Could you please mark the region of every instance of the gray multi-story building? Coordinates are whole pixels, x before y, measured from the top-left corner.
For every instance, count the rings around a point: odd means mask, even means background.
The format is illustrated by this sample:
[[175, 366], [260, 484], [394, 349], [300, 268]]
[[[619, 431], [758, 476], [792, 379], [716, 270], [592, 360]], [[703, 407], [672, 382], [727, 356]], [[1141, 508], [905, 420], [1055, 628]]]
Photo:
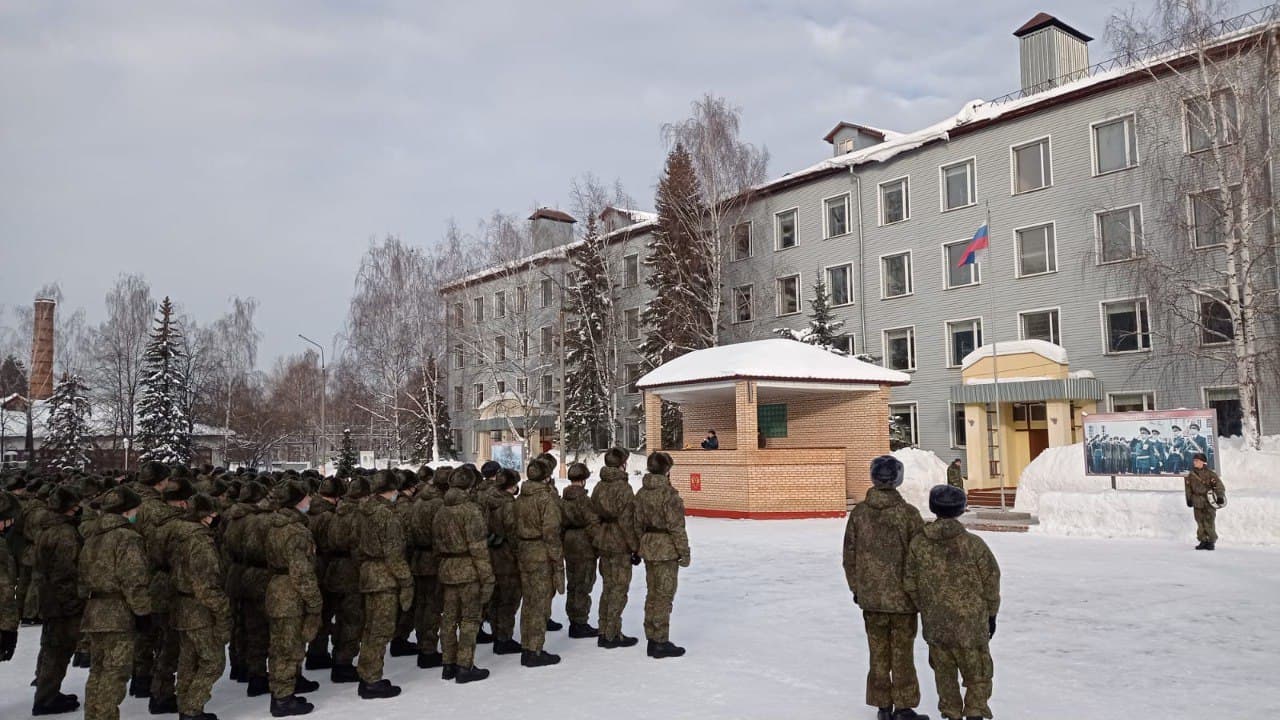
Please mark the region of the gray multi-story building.
[[[1212, 301], [1196, 300], [1190, 328], [1174, 328], [1170, 308], [1153, 306], [1140, 258], [1154, 251], [1192, 256], [1209, 286], [1225, 261], [1200, 198], [1216, 186], [1187, 189], [1187, 160], [1214, 143], [1189, 117], [1197, 97], [1173, 98], [1150, 61], [1101, 70], [1088, 64], [1088, 36], [1042, 13], [1019, 29], [1023, 90], [997, 101], [968, 104], [958, 115], [918, 132], [898, 133], [842, 121], [826, 137], [833, 156], [755, 188], [725, 254], [722, 344], [772, 337], [777, 327], [804, 328], [814, 283], [823, 281], [844, 331], [839, 348], [912, 374], [911, 385], [893, 389], [891, 412], [912, 442], [945, 458], [966, 457], [965, 446], [990, 440], [971, 437], [973, 414], [966, 418], [961, 361], [983, 343], [1040, 340], [1065, 348], [1080, 397], [1071, 397], [1070, 437], [1078, 440], [1079, 410], [1118, 411], [1205, 407], [1218, 409], [1219, 431], [1230, 434], [1240, 423], [1239, 391], [1230, 359], [1231, 322]], [[487, 437], [501, 439], [502, 423], [490, 409], [518, 381], [517, 396], [537, 397], [537, 427], [553, 427], [560, 384], [558, 349], [558, 290], [573, 249], [571, 218], [552, 210], [534, 213], [535, 236], [554, 237], [541, 226], [556, 223], [563, 243], [542, 245], [532, 257], [459, 280], [443, 291], [455, 315], [449, 342], [460, 354], [451, 361], [452, 417], [464, 455], [482, 458]], [[648, 300], [644, 246], [657, 225], [654, 218], [613, 211], [605, 220], [611, 267], [617, 272], [615, 303], [624, 337], [618, 394], [628, 409], [640, 401], [631, 382], [639, 376], [640, 311]], [[498, 295], [528, 286], [538, 307], [526, 314], [533, 339], [529, 367], [496, 366], [461, 338], [503, 332], [489, 307]], [[1032, 432], [1060, 419], [1046, 417], [1043, 399], [1030, 396], [1009, 406], [1010, 419]], [[1273, 378], [1265, 378], [1258, 394], [1263, 431], [1280, 429], [1280, 397]], [[971, 239], [983, 225], [989, 226], [990, 252], [980, 264], [959, 264]], [[641, 443], [638, 413], [627, 412], [619, 435], [629, 446]], [[1267, 295], [1263, 338], [1277, 341], [1274, 292]], [[1212, 92], [1214, 106], [1238, 114], [1228, 90]], [[1263, 272], [1256, 274], [1274, 291], [1275, 245]], [[1015, 472], [1030, 459], [1008, 460]]]

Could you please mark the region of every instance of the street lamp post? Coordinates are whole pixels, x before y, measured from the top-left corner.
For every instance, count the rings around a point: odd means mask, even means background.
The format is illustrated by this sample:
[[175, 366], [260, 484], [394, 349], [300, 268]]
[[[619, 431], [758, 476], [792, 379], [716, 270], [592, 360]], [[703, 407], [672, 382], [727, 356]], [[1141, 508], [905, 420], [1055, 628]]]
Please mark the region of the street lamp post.
[[[326, 397], [327, 393], [327, 371], [323, 346], [307, 337], [298, 333], [298, 337], [305, 342], [310, 344], [319, 349], [322, 374], [321, 401], [321, 431], [320, 435], [322, 449], [321, 456], [327, 451]], [[323, 456], [320, 463], [323, 464]]]

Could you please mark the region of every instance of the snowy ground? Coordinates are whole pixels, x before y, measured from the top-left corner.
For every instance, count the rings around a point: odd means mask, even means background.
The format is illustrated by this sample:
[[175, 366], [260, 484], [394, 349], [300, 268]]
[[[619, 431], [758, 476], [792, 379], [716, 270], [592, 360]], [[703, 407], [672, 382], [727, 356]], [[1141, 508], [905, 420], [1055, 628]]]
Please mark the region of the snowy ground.
[[[594, 718], [874, 718], [862, 703], [866, 662], [862, 622], [845, 586], [839, 556], [843, 520], [757, 522], [689, 519], [694, 565], [681, 576], [671, 637], [690, 651], [683, 659], [656, 661], [645, 658], [643, 647], [605, 652], [588, 640], [569, 640], [564, 632], [551, 634], [547, 648], [565, 657], [557, 668], [523, 669], [513, 656], [496, 657], [482, 646], [477, 661], [494, 672], [486, 682], [463, 686], [439, 681], [437, 672], [418, 671], [412, 658], [388, 659], [389, 678], [405, 687], [403, 696], [389, 701], [360, 701], [353, 686], [321, 685], [313, 717], [337, 719], [447, 717], [519, 717], [523, 720]], [[1190, 542], [1076, 539], [1028, 535], [984, 534], [1002, 564], [1004, 603], [993, 648], [996, 676], [992, 706], [997, 718], [1152, 718], [1198, 720], [1213, 717], [1264, 717], [1280, 710], [1273, 674], [1280, 659], [1280, 623], [1275, 622], [1274, 601], [1280, 594], [1280, 548], [1239, 548], [1224, 542], [1216, 553], [1194, 552]], [[16, 659], [0, 666], [0, 719], [27, 718], [39, 629], [23, 629]], [[265, 698], [245, 699], [242, 686], [222, 680], [208, 708], [226, 720], [267, 717]], [[643, 571], [637, 570], [625, 619], [626, 633], [642, 637]], [[918, 639], [916, 649], [927, 712], [938, 719], [924, 642]], [[144, 701], [126, 699], [122, 718], [149, 718]], [[83, 695], [84, 670], [71, 670], [63, 690]], [[555, 616], [565, 619], [559, 597]]]

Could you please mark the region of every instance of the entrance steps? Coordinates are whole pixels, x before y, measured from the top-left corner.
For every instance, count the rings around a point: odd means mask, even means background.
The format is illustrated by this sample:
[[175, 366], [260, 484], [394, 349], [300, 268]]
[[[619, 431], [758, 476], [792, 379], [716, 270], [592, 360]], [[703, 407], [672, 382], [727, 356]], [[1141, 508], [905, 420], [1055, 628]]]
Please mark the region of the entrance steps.
[[976, 489], [968, 491], [968, 503], [969, 507], [994, 508], [1001, 508], [1001, 495], [1004, 494], [1004, 508], [1013, 508], [1016, 498], [1016, 487], [1005, 487], [1001, 488], [994, 488]]
[[1023, 533], [1027, 532], [1030, 526], [1039, 524], [1037, 519], [1028, 513], [985, 509], [970, 509], [959, 519], [970, 530], [997, 532], [1016, 532]]

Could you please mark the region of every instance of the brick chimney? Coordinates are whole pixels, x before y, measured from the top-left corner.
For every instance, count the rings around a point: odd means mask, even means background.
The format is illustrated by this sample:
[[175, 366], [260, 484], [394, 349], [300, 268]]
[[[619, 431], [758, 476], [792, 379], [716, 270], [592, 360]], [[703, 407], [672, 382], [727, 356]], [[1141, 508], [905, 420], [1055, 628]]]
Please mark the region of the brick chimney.
[[54, 388], [54, 330], [56, 301], [48, 298], [35, 299], [31, 367], [29, 378], [29, 400], [46, 400], [52, 396]]

